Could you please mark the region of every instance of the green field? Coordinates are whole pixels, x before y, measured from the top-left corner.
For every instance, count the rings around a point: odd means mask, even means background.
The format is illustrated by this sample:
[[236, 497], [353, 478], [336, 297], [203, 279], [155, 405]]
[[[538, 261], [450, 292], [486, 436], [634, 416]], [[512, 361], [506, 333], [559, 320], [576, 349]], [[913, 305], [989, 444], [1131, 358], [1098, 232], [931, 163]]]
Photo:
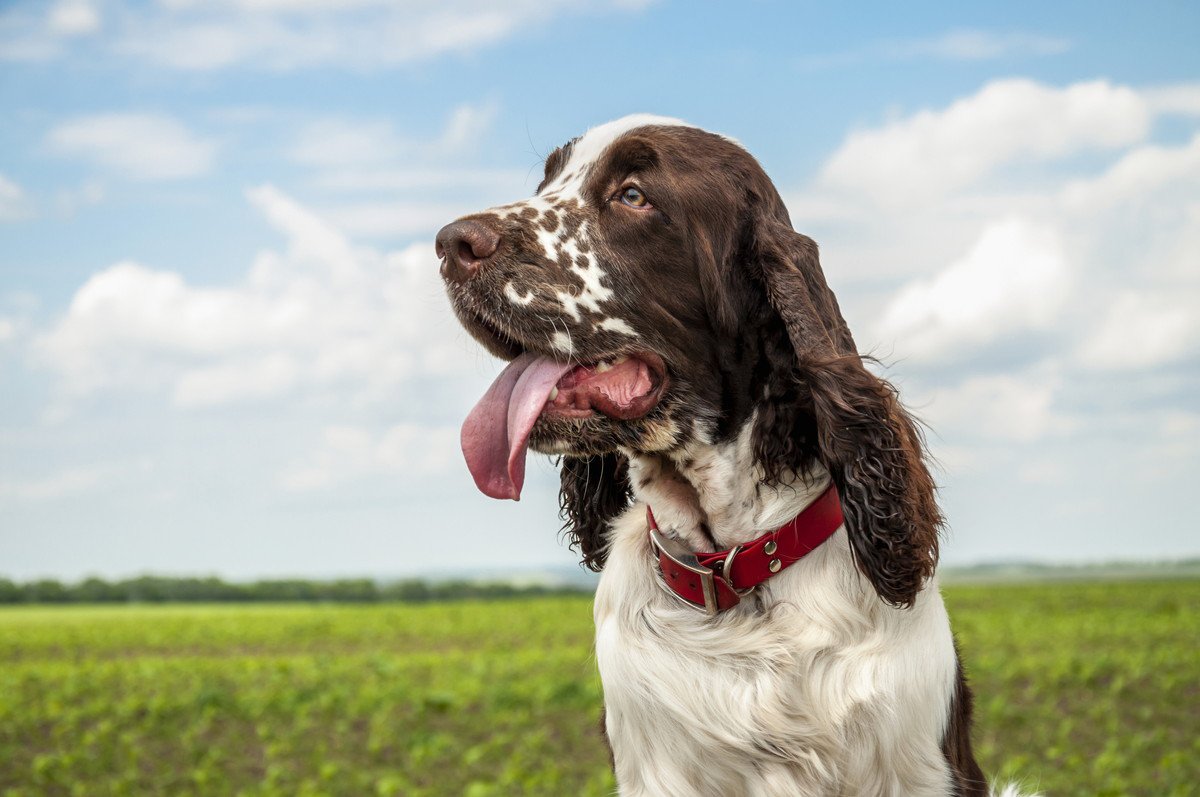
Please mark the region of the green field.
[[[119, 794], [569, 795], [608, 795], [613, 786], [597, 725], [601, 693], [591, 651], [590, 601], [580, 597], [484, 603], [353, 606], [303, 605], [7, 608], [0, 611], [0, 795]], [[977, 697], [976, 745], [986, 772], [1019, 778], [1051, 795], [1200, 795], [1200, 581], [951, 587], [946, 595]]]

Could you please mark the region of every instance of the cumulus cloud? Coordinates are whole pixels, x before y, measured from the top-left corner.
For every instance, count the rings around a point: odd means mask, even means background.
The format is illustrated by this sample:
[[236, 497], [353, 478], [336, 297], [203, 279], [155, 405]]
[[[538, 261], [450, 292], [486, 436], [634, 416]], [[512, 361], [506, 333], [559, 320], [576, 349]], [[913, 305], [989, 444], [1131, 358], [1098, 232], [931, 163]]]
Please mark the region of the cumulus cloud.
[[1188, 356], [1200, 353], [1200, 289], [1182, 293], [1126, 291], [1118, 295], [1103, 314], [1097, 327], [1090, 331], [1080, 348], [1079, 355], [1083, 363], [1095, 369], [1114, 370], [1142, 369], [1169, 364]]
[[1052, 369], [1040, 368], [1030, 373], [1010, 374], [994, 374], [969, 378], [957, 385], [935, 389], [928, 401], [922, 403], [922, 415], [939, 434], [959, 440], [999, 440], [1023, 443], [1029, 443], [1053, 434], [1066, 432], [1074, 427], [1075, 421], [1058, 413], [1054, 408], [1054, 401], [1059, 389], [1059, 379]]
[[[1200, 242], [1200, 135], [1194, 132], [1180, 144], [1150, 141], [1155, 122], [1167, 115], [1186, 114], [1200, 83], [1138, 89], [1097, 80], [1059, 88], [1022, 80], [998, 80], [941, 109], [923, 110], [847, 136], [806, 188], [788, 196], [795, 221], [821, 242], [825, 261], [841, 284], [885, 286], [889, 295], [875, 298], [870, 315], [890, 317], [874, 329], [885, 334], [946, 326], [946, 319], [933, 323], [934, 315], [960, 315], [959, 309], [929, 307], [931, 302], [946, 303], [954, 286], [966, 287], [966, 275], [986, 276], [966, 265], [978, 257], [982, 231], [999, 229], [1006, 219], [1036, 220], [1042, 241], [1055, 240], [1053, 246], [1033, 246], [1056, 254], [1047, 263], [1067, 262], [1074, 277], [1058, 328], [1078, 330], [1095, 321], [1096, 311], [1133, 283], [1158, 281], [1156, 288], [1187, 292], [1200, 280], [1194, 253]], [[1036, 327], [1051, 301], [1036, 297], [1032, 307], [1016, 307], [1013, 327]], [[1040, 274], [1053, 289], [1049, 298], [1062, 297], [1059, 267]], [[968, 303], [996, 304], [989, 297], [968, 299]], [[991, 335], [966, 335], [981, 344]], [[1006, 274], [987, 278], [1005, 283]]]
[[1200, 116], [1200, 84], [1191, 83], [1151, 88], [1145, 92], [1147, 101], [1155, 112], [1166, 114], [1176, 114], [1188, 116]]
[[212, 141], [199, 137], [177, 120], [164, 115], [139, 113], [111, 113], [76, 118], [63, 122], [50, 131], [46, 139], [47, 146], [54, 152], [87, 160], [118, 175], [137, 180], [164, 180], [191, 177], [207, 172], [214, 162], [217, 146]]
[[1160, 192], [1180, 187], [1194, 196], [1198, 193], [1195, 188], [1200, 182], [1200, 132], [1183, 145], [1174, 147], [1153, 144], [1138, 147], [1126, 153], [1097, 177], [1073, 179], [1062, 189], [1062, 201], [1069, 210], [1083, 213], [1107, 209], [1122, 203], [1157, 199]]
[[[1063, 436], [1104, 435], [1150, 423], [1144, 401], [1179, 411], [1191, 403], [1200, 343], [1200, 171], [1200, 132], [1182, 127], [1200, 113], [1200, 84], [1136, 88], [1098, 80], [1059, 87], [1022, 80], [997, 80], [941, 108], [921, 110], [848, 134], [806, 187], [788, 197], [795, 221], [821, 243], [823, 259], [862, 348], [895, 357], [914, 389], [904, 395], [931, 424], [937, 449], [964, 467], [1014, 461], [1011, 449]], [[1021, 478], [1045, 484], [1062, 475], [1062, 462], [1032, 459], [1021, 464]], [[1174, 116], [1170, 139], [1159, 121]]]
[[998, 167], [1016, 160], [1043, 160], [1091, 150], [1110, 150], [1141, 141], [1149, 129], [1151, 113], [1147, 100], [1132, 89], [1102, 81], [1078, 83], [1061, 89], [1022, 79], [992, 81], [976, 93], [941, 110], [924, 110], [877, 128], [852, 132], [826, 163], [818, 179], [825, 188], [850, 192], [890, 206], [937, 199], [992, 174]]
[[182, 409], [274, 398], [299, 391], [345, 390], [352, 400], [367, 401], [392, 393], [398, 384], [421, 375], [456, 373], [462, 366], [454, 335], [429, 335], [450, 320], [437, 280], [437, 262], [428, 243], [391, 253], [353, 246], [342, 233], [277, 189], [266, 185], [248, 192], [250, 202], [287, 241], [286, 250], [261, 252], [239, 283], [218, 287], [192, 285], [178, 273], [125, 260], [92, 275], [76, 292], [65, 315], [35, 343], [42, 362], [57, 373], [68, 396], [78, 397], [109, 389], [163, 391]]
[[295, 0], [228, 2], [167, 2], [153, 13], [132, 15], [115, 42], [116, 51], [176, 69], [209, 71], [241, 64], [279, 71], [329, 65], [365, 69], [396, 67], [455, 52], [478, 50], [563, 13], [635, 8], [646, 3], [610, 2], [603, 0], [521, 0], [500, 4], [469, 0], [449, 4], [427, 0], [399, 4], [382, 0], [358, 0], [349, 3]]
[[1065, 299], [1070, 282], [1069, 269], [1055, 232], [1017, 218], [988, 225], [970, 251], [932, 278], [918, 280], [902, 288], [887, 305], [877, 332], [881, 340], [893, 342], [898, 352], [927, 360], [979, 347], [1005, 335], [1051, 326]]
[[116, 0], [105, 3], [103, 20], [98, 5], [87, 0], [59, 0], [46, 14], [19, 8], [0, 13], [0, 61], [43, 61], [82, 51], [76, 44], [86, 36], [96, 45], [85, 52], [107, 53], [177, 70], [210, 71], [241, 66], [276, 71], [332, 66], [360, 70], [395, 68], [454, 53], [475, 52], [562, 15], [584, 13], [637, 12], [651, 0], [514, 0], [500, 4], [478, 0], [390, 2], [386, 0], [352, 0], [343, 3], [320, 0], [216, 0], [212, 2], [169, 0], [148, 5]]

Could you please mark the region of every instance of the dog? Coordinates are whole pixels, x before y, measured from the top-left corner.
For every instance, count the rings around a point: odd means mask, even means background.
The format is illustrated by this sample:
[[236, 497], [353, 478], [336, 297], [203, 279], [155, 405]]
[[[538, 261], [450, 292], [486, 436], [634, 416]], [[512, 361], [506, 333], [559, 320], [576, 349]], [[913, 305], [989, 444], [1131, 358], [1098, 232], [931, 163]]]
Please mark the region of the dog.
[[491, 353], [510, 362], [464, 421], [463, 453], [479, 490], [494, 498], [519, 499], [527, 448], [559, 457], [564, 527], [586, 565], [601, 572], [595, 599], [596, 655], [604, 690], [605, 726], [621, 795], [748, 795], [958, 795], [974, 797], [991, 793], [970, 746], [971, 700], [935, 575], [942, 522], [920, 428], [900, 403], [895, 388], [866, 368], [820, 267], [816, 243], [793, 230], [784, 202], [758, 162], [737, 141], [667, 118], [637, 115], [600, 125], [551, 153], [534, 197], [463, 217], [441, 229], [435, 242], [442, 276], [457, 320]]

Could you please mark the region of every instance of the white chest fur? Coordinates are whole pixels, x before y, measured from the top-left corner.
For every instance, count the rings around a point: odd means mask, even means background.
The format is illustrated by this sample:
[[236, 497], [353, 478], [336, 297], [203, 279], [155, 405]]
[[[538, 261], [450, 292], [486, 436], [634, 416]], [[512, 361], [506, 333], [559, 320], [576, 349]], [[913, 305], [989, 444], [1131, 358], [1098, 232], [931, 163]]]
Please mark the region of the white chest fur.
[[596, 655], [604, 686], [608, 736], [613, 747], [620, 793], [626, 797], [688, 795], [767, 797], [771, 795], [950, 795], [950, 775], [941, 747], [957, 667], [948, 621], [936, 583], [929, 583], [909, 610], [894, 609], [881, 602], [853, 564], [844, 529], [803, 560], [760, 587], [752, 599], [713, 619], [680, 604], [659, 586], [657, 568], [649, 550], [644, 504], [636, 504], [613, 525], [609, 557], [595, 598]]

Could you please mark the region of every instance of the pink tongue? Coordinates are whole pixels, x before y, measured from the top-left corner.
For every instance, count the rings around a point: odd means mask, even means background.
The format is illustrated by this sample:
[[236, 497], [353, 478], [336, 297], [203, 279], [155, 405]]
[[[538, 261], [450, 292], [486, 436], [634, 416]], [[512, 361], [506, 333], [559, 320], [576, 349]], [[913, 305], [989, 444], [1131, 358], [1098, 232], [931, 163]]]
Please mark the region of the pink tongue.
[[470, 471], [479, 489], [489, 497], [519, 499], [525, 475], [525, 454], [529, 435], [554, 386], [574, 366], [526, 352], [514, 360], [503, 370], [465, 420], [461, 432], [461, 444]]

